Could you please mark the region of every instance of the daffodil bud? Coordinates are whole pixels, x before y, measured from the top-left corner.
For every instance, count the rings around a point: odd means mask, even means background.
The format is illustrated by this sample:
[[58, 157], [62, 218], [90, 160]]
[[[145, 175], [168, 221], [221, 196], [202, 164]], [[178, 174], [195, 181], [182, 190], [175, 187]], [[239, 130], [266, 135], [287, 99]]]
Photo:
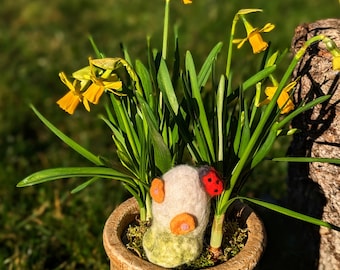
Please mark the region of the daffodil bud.
[[325, 44], [328, 51], [334, 56], [340, 56], [340, 50], [337, 46], [333, 40], [327, 37], [323, 39], [323, 43]]
[[287, 131], [287, 135], [292, 135], [296, 133], [298, 131], [300, 131], [296, 128], [292, 128]]

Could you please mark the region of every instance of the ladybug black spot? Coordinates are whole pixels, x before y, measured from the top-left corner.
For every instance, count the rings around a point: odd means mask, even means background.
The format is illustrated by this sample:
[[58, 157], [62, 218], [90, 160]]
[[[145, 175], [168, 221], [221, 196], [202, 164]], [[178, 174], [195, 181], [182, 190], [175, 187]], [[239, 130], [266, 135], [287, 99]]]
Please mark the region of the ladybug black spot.
[[220, 180], [216, 180], [216, 184], [219, 184], [220, 182]]
[[207, 182], [212, 182], [212, 179], [210, 178], [206, 179], [209, 181]]
[[214, 193], [218, 193], [218, 189], [216, 189], [215, 188]]

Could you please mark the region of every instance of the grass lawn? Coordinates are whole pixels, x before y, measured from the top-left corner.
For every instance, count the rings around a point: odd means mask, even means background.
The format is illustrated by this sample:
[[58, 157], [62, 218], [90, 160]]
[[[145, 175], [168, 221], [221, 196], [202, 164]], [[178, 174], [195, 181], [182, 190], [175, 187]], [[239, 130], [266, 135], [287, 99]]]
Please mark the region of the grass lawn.
[[[163, 1], [121, 0], [102, 1], [86, 0], [56, 0], [52, 1], [2, 0], [0, 13], [0, 150], [0, 269], [108, 269], [108, 262], [102, 246], [101, 233], [106, 218], [119, 202], [129, 195], [114, 181], [102, 180], [76, 195], [69, 192], [79, 183], [79, 179], [64, 180], [45, 185], [21, 189], [15, 187], [16, 183], [32, 172], [46, 168], [68, 166], [89, 165], [86, 161], [70, 150], [43, 126], [28, 107], [28, 102], [32, 103], [59, 128], [86, 147], [103, 156], [112, 156], [112, 146], [110, 134], [105, 126], [96, 116], [103, 109], [98, 105], [90, 115], [81, 108], [71, 118], [54, 104], [67, 90], [58, 79], [58, 72], [62, 70], [69, 73], [87, 64], [87, 58], [94, 54], [87, 37], [90, 33], [102, 51], [108, 56], [120, 56], [120, 42], [124, 43], [133, 57], [143, 59], [147, 35], [151, 35], [153, 47], [160, 47], [162, 30]], [[277, 49], [282, 50], [289, 47], [296, 25], [324, 18], [339, 17], [339, 0], [292, 0], [280, 1], [254, 0], [247, 5], [246, 1], [206, 0], [193, 0], [193, 5], [182, 5], [180, 0], [172, 0], [172, 20], [178, 24], [182, 52], [190, 48], [199, 68], [203, 58], [218, 41], [227, 42], [231, 21], [236, 11], [241, 8], [263, 8], [265, 13], [258, 17], [258, 26], [270, 21], [276, 25], [276, 31], [266, 35]], [[256, 175], [246, 191], [257, 196], [267, 195], [280, 200], [285, 192], [285, 164], [279, 165], [275, 170], [271, 164], [264, 164], [263, 168], [256, 171]], [[280, 143], [275, 151], [285, 152]], [[264, 264], [263, 269], [271, 269]]]

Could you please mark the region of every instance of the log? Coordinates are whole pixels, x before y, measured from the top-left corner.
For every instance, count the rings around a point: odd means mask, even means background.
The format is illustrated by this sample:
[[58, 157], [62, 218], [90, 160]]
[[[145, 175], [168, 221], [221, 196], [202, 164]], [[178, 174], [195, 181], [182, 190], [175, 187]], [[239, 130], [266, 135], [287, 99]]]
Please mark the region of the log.
[[[292, 122], [292, 127], [300, 129], [299, 133], [294, 134], [288, 153], [291, 156], [298, 156], [332, 158], [340, 158], [340, 72], [332, 70], [332, 56], [326, 49], [324, 43], [320, 42], [311, 46], [296, 68], [293, 74], [294, 79], [299, 78], [297, 87], [294, 93], [294, 102], [297, 106], [302, 102], [310, 101], [322, 95], [333, 95], [329, 100], [298, 116]], [[313, 163], [289, 163], [288, 168], [288, 206], [293, 209], [315, 217], [320, 218], [335, 225], [340, 226], [340, 166], [326, 163], [311, 162]], [[299, 223], [296, 233], [296, 243], [303, 251], [301, 257], [304, 262], [305, 269], [318, 269], [323, 270], [340, 269], [340, 232]], [[301, 25], [296, 28], [291, 47], [294, 54], [298, 51], [307, 39], [319, 34], [327, 35], [334, 40], [338, 47], [340, 47], [340, 19], [326, 19], [307, 24]]]

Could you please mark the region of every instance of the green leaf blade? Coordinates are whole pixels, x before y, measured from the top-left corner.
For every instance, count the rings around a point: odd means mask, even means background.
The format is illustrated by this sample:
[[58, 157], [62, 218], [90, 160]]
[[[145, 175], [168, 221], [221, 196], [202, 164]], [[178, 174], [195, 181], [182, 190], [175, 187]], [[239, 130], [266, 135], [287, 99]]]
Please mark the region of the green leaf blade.
[[55, 168], [39, 171], [28, 176], [22, 180], [17, 184], [17, 187], [25, 187], [43, 183], [65, 178], [80, 177], [96, 177], [109, 179], [122, 181], [128, 183], [134, 183], [131, 177], [114, 169], [110, 168], [100, 167], [69, 167], [65, 168], [63, 167], [61, 168]]
[[58, 137], [66, 144], [81, 155], [96, 165], [104, 165], [100, 158], [89, 151], [80, 145], [61, 131], [56, 127], [49, 121], [31, 104], [30, 105], [31, 108], [41, 121]]
[[245, 81], [243, 82], [242, 87], [243, 91], [245, 91], [260, 81], [266, 78], [275, 71], [276, 67], [276, 65], [274, 65], [265, 68], [249, 78]]
[[160, 89], [164, 95], [165, 96], [165, 100], [168, 104], [172, 110], [175, 115], [177, 115], [178, 114], [179, 106], [176, 94], [172, 84], [171, 78], [165, 62], [163, 58], [160, 63], [159, 71], [158, 76], [158, 81]]
[[285, 215], [290, 217], [310, 223], [316, 225], [326, 227], [330, 229], [334, 229], [339, 231], [340, 228], [334, 225], [316, 218], [306, 215], [297, 212], [286, 208], [281, 206], [280, 206], [270, 203], [256, 199], [244, 197], [239, 197], [240, 199], [248, 201], [266, 208], [271, 210]]
[[209, 124], [207, 118], [206, 111], [204, 106], [196, 73], [194, 62], [191, 54], [188, 50], [186, 54], [185, 64], [186, 70], [189, 77], [192, 93], [192, 97], [196, 100], [198, 107], [198, 114], [197, 114], [199, 118], [200, 128], [202, 129], [207, 146], [211, 157], [213, 162], [215, 159], [215, 153], [213, 145], [212, 137]]
[[156, 166], [163, 174], [172, 167], [172, 159], [170, 151], [168, 147], [164, 141], [162, 136], [159, 131], [155, 117], [146, 101], [141, 97], [137, 97], [141, 105], [141, 109], [144, 116], [148, 124], [148, 129], [150, 133], [150, 137], [153, 144], [155, 159]]
[[308, 157], [291, 157], [287, 156], [289, 157], [281, 157], [273, 158], [272, 161], [283, 162], [313, 162], [328, 163], [333, 164], [340, 165], [340, 159], [338, 158], [326, 158]]
[[206, 83], [212, 71], [212, 66], [219, 52], [221, 51], [223, 44], [224, 43], [220, 42], [216, 44], [209, 54], [202, 66], [197, 76], [198, 82], [199, 87], [203, 87]]
[[154, 108], [154, 101], [153, 90], [150, 73], [148, 71], [141, 61], [137, 60], [136, 63], [136, 71], [140, 79], [144, 92], [145, 97], [148, 103], [153, 110]]

